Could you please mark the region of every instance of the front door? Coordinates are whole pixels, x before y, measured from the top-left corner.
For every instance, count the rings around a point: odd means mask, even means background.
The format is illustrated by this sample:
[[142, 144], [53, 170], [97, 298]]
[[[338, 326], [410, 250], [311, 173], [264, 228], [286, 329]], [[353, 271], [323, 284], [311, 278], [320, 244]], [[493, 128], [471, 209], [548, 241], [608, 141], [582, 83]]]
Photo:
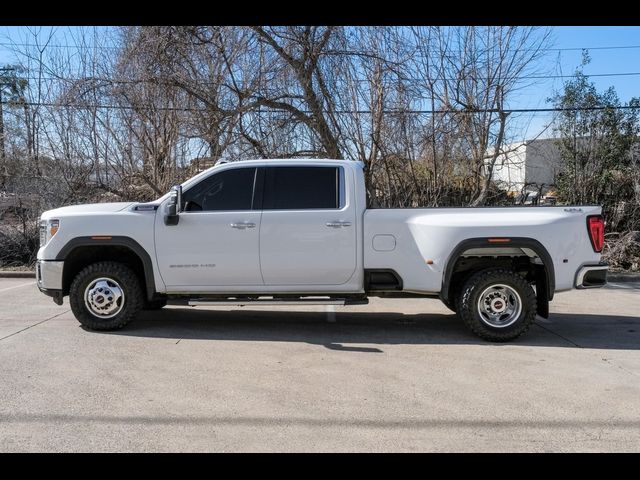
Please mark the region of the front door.
[[206, 291], [218, 286], [250, 285], [263, 286], [260, 269], [259, 254], [260, 210], [253, 210], [253, 199], [258, 170], [254, 167], [236, 167], [222, 170], [212, 174], [183, 192], [183, 208], [177, 225], [165, 226], [163, 212], [159, 211], [156, 217], [155, 232], [156, 252], [160, 273], [169, 291], [191, 290], [196, 291]]

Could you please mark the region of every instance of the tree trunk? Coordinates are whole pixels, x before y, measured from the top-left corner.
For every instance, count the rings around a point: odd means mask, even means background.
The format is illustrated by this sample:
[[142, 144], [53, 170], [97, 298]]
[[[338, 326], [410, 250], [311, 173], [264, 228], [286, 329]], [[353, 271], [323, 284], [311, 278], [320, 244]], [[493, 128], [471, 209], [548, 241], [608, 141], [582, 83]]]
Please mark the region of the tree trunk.
[[475, 207], [484, 205], [487, 199], [489, 188], [492, 178], [493, 169], [498, 158], [504, 138], [506, 119], [508, 114], [502, 111], [499, 112], [500, 123], [499, 130], [495, 145], [494, 150], [489, 162], [486, 166], [487, 171], [479, 193], [476, 199], [471, 204], [471, 206]]

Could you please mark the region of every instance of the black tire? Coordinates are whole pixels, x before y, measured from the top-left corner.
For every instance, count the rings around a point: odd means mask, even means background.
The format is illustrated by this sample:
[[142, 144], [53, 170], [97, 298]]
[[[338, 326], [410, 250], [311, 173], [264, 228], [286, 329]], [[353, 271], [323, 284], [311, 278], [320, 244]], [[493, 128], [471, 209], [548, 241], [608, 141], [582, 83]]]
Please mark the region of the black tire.
[[[480, 271], [471, 276], [463, 285], [457, 299], [457, 312], [459, 316], [470, 330], [483, 339], [494, 342], [505, 342], [516, 338], [526, 332], [535, 320], [537, 304], [534, 290], [524, 278], [511, 270], [503, 268], [497, 268]], [[507, 326], [501, 327], [491, 325], [480, 313], [478, 303], [480, 295], [493, 285], [506, 285], [518, 294], [522, 309], [515, 319], [511, 320]]]
[[[105, 261], [89, 265], [77, 274], [70, 287], [70, 304], [72, 312], [78, 321], [85, 327], [92, 330], [99, 330], [103, 331], [120, 329], [134, 319], [143, 306], [144, 299], [139, 279], [135, 273], [127, 266], [117, 262]], [[94, 314], [86, 305], [84, 295], [87, 288], [92, 282], [102, 277], [112, 279], [116, 281], [124, 293], [124, 298], [119, 312], [111, 318], [101, 318]]]
[[156, 299], [151, 301], [147, 301], [144, 303], [143, 310], [159, 310], [166, 306], [167, 304], [167, 300], [165, 299]]
[[446, 307], [457, 314], [458, 302], [460, 295], [460, 289], [465, 283], [473, 273], [467, 273], [463, 277], [457, 278], [455, 282], [450, 285], [450, 298], [446, 300], [442, 300]]

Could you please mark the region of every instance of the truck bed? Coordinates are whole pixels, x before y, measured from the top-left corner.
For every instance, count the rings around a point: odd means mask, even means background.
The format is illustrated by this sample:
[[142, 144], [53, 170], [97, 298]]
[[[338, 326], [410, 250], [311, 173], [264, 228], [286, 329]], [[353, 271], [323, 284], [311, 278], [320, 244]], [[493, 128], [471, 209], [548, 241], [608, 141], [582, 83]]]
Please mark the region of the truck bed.
[[[440, 291], [448, 258], [457, 245], [468, 238], [487, 238], [506, 239], [527, 237], [538, 241], [545, 247], [553, 261], [556, 291], [568, 290], [574, 286], [576, 271], [586, 262], [599, 262], [600, 254], [593, 252], [587, 232], [586, 216], [602, 213], [600, 206], [558, 207], [544, 207], [427, 208], [421, 209], [367, 209], [364, 214], [364, 269], [392, 269], [401, 277], [404, 290], [422, 293], [436, 293]], [[510, 249], [508, 241], [499, 245], [505, 249]]]

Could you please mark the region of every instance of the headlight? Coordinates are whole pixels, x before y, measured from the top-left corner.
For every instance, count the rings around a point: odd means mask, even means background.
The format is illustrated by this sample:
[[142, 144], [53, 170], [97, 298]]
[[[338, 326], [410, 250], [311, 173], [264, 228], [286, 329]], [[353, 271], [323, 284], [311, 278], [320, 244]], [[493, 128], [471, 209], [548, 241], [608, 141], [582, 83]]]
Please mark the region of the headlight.
[[49, 220], [42, 220], [40, 223], [40, 227], [39, 231], [40, 235], [40, 247], [45, 246], [49, 241], [57, 232], [59, 228], [60, 223], [58, 219], [51, 219]]

